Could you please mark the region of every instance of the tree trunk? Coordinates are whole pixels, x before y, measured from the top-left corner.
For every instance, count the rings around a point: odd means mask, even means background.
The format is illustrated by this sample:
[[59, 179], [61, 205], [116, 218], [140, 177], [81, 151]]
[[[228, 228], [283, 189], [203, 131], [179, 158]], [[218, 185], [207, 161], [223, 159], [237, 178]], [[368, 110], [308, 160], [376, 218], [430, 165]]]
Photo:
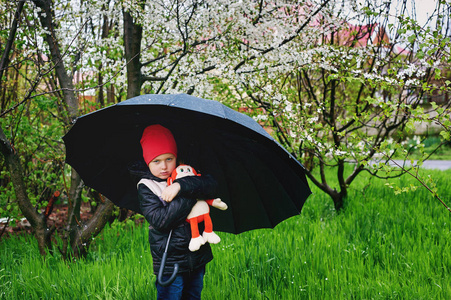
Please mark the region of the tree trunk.
[[346, 189], [344, 190], [339, 191], [341, 192], [336, 192], [328, 195], [332, 198], [334, 205], [336, 211], [339, 212], [343, 209], [344, 205], [344, 201], [347, 195], [347, 191]]
[[73, 251], [75, 257], [81, 257], [86, 255], [89, 247], [93, 239], [92, 238], [93, 236], [97, 236], [103, 229], [107, 223], [111, 216], [114, 208], [114, 205], [109, 199], [105, 198], [103, 203], [98, 206], [93, 217], [83, 224], [84, 230], [77, 230], [71, 240], [71, 248]]
[[102, 69], [102, 65], [101, 63], [98, 69], [99, 74], [98, 77], [98, 83], [99, 87], [98, 92], [97, 103], [98, 103], [102, 106], [100, 107], [104, 107], [105, 103], [104, 96], [103, 79], [103, 75], [101, 73]]
[[[105, 104], [104, 89], [103, 77], [102, 73], [103, 63], [100, 63], [98, 70], [98, 86], [99, 86], [97, 103], [99, 103], [103, 108]], [[101, 37], [102, 40], [107, 38], [109, 34], [110, 30], [109, 22], [108, 18], [105, 14], [103, 18]], [[106, 10], [105, 5], [103, 5], [101, 9]], [[108, 87], [106, 87], [107, 92], [108, 91]]]
[[64, 65], [63, 58], [61, 51], [60, 45], [55, 37], [57, 36], [55, 30], [56, 26], [53, 21], [54, 13], [51, 6], [53, 2], [50, 0], [33, 0], [36, 6], [40, 8], [39, 17], [42, 27], [47, 30], [47, 34], [45, 36], [45, 40], [49, 46], [52, 63], [54, 64], [55, 72], [62, 90], [64, 99], [68, 109], [69, 118], [69, 122], [72, 122], [78, 115], [78, 100], [75, 95], [74, 91], [74, 87], [72, 79], [68, 74]]
[[127, 65], [127, 99], [140, 95], [142, 83], [141, 64], [140, 57], [142, 34], [142, 26], [139, 24], [137, 24], [129, 12], [123, 11], [124, 27], [124, 40], [125, 54]]
[[327, 184], [324, 171], [324, 165], [319, 161], [319, 165], [321, 181], [319, 181], [311, 171], [312, 170], [306, 169], [305, 172], [306, 176], [318, 187], [324, 192], [330, 196], [334, 204], [336, 211], [339, 212], [344, 206], [344, 202], [346, 197], [348, 193], [346, 184], [340, 184], [340, 191], [338, 191], [334, 188], [332, 188]]
[[[22, 12], [25, 1], [19, 1], [10, 30], [8, 37], [7, 43], [5, 44], [5, 48], [2, 56], [0, 62], [0, 82], [1, 83], [3, 75], [4, 70], [5, 70], [9, 63], [9, 54], [13, 45], [17, 29], [19, 22], [20, 16]], [[1, 88], [1, 84], [0, 84], [0, 88]]]
[[37, 240], [39, 251], [41, 255], [46, 255], [46, 248], [48, 248], [50, 244], [50, 238], [52, 233], [47, 226], [45, 216], [37, 212], [33, 206], [28, 196], [24, 180], [24, 173], [18, 156], [16, 152], [12, 147], [5, 135], [2, 128], [0, 126], [0, 150], [4, 157], [9, 170], [15, 193], [20, 210], [29, 222], [33, 229], [34, 234]]

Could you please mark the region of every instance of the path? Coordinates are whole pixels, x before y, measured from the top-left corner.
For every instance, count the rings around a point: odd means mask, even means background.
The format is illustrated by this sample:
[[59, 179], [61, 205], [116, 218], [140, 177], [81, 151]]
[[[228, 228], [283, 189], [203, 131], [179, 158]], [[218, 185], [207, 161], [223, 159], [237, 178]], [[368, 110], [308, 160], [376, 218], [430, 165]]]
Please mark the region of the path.
[[[449, 160], [428, 160], [424, 162], [423, 163], [422, 167], [428, 169], [433, 169], [444, 170], [451, 169], [451, 161]], [[402, 166], [404, 162], [405, 161], [399, 160], [394, 160], [396, 163]], [[405, 162], [406, 166], [411, 166], [410, 161], [407, 161]], [[394, 165], [393, 161], [389, 163], [392, 165]]]

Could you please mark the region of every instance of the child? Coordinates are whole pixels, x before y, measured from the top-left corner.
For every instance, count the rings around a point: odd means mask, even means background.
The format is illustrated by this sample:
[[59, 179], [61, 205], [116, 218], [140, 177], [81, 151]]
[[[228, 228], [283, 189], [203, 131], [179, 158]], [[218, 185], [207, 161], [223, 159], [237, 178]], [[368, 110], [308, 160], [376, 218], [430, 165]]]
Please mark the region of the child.
[[167, 261], [164, 271], [163, 281], [167, 280], [173, 272], [175, 262], [179, 264], [179, 271], [175, 280], [171, 285], [164, 287], [156, 283], [158, 299], [196, 299], [200, 299], [205, 271], [205, 265], [213, 259], [211, 249], [208, 243], [203, 246], [197, 251], [191, 252], [188, 248], [191, 237], [189, 223], [185, 220], [198, 198], [208, 199], [213, 197], [217, 183], [211, 176], [189, 176], [175, 180], [173, 184], [168, 187], [166, 181], [176, 167], [177, 149], [173, 135], [168, 129], [160, 125], [151, 125], [144, 130], [141, 140], [144, 160], [150, 171], [138, 182], [138, 192], [141, 210], [149, 224], [149, 239], [153, 261], [154, 272], [157, 276], [160, 266], [162, 257], [170, 231], [172, 230], [172, 235], [169, 244]]

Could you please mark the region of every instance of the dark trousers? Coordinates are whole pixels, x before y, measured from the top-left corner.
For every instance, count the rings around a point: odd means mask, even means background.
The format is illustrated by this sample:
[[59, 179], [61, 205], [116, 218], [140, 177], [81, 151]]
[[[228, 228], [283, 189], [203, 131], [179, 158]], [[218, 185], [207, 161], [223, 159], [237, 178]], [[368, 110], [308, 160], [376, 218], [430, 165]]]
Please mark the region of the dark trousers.
[[[171, 285], [164, 287], [158, 284], [158, 280], [156, 283], [157, 291], [157, 300], [164, 300], [197, 299], [201, 299], [201, 294], [203, 287], [203, 280], [205, 272], [205, 265], [191, 272], [188, 272], [177, 275], [176, 279]], [[163, 276], [163, 281], [168, 280], [170, 276]]]

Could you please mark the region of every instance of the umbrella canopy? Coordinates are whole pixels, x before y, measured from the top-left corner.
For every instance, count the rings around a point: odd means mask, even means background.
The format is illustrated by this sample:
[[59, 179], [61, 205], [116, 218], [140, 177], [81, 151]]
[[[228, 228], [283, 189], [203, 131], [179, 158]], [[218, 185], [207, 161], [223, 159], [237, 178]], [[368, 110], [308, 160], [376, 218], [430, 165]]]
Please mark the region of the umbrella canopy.
[[306, 199], [311, 194], [305, 175], [303, 166], [288, 152], [281, 146], [254, 120], [215, 101], [207, 100], [184, 94], [176, 95], [142, 95], [80, 117], [69, 131], [63, 138], [66, 148], [66, 161], [79, 173], [85, 184], [97, 190], [119, 206], [140, 212], [136, 184], [129, 172], [128, 167], [132, 162], [143, 161], [140, 139], [144, 128], [153, 124], [159, 124], [170, 129], [174, 136], [178, 147], [178, 157], [183, 159], [185, 163], [191, 165], [202, 174], [211, 174], [219, 182], [218, 195], [230, 208], [225, 211], [211, 210], [215, 230], [236, 233], [259, 228], [271, 228], [287, 218], [299, 214]]

